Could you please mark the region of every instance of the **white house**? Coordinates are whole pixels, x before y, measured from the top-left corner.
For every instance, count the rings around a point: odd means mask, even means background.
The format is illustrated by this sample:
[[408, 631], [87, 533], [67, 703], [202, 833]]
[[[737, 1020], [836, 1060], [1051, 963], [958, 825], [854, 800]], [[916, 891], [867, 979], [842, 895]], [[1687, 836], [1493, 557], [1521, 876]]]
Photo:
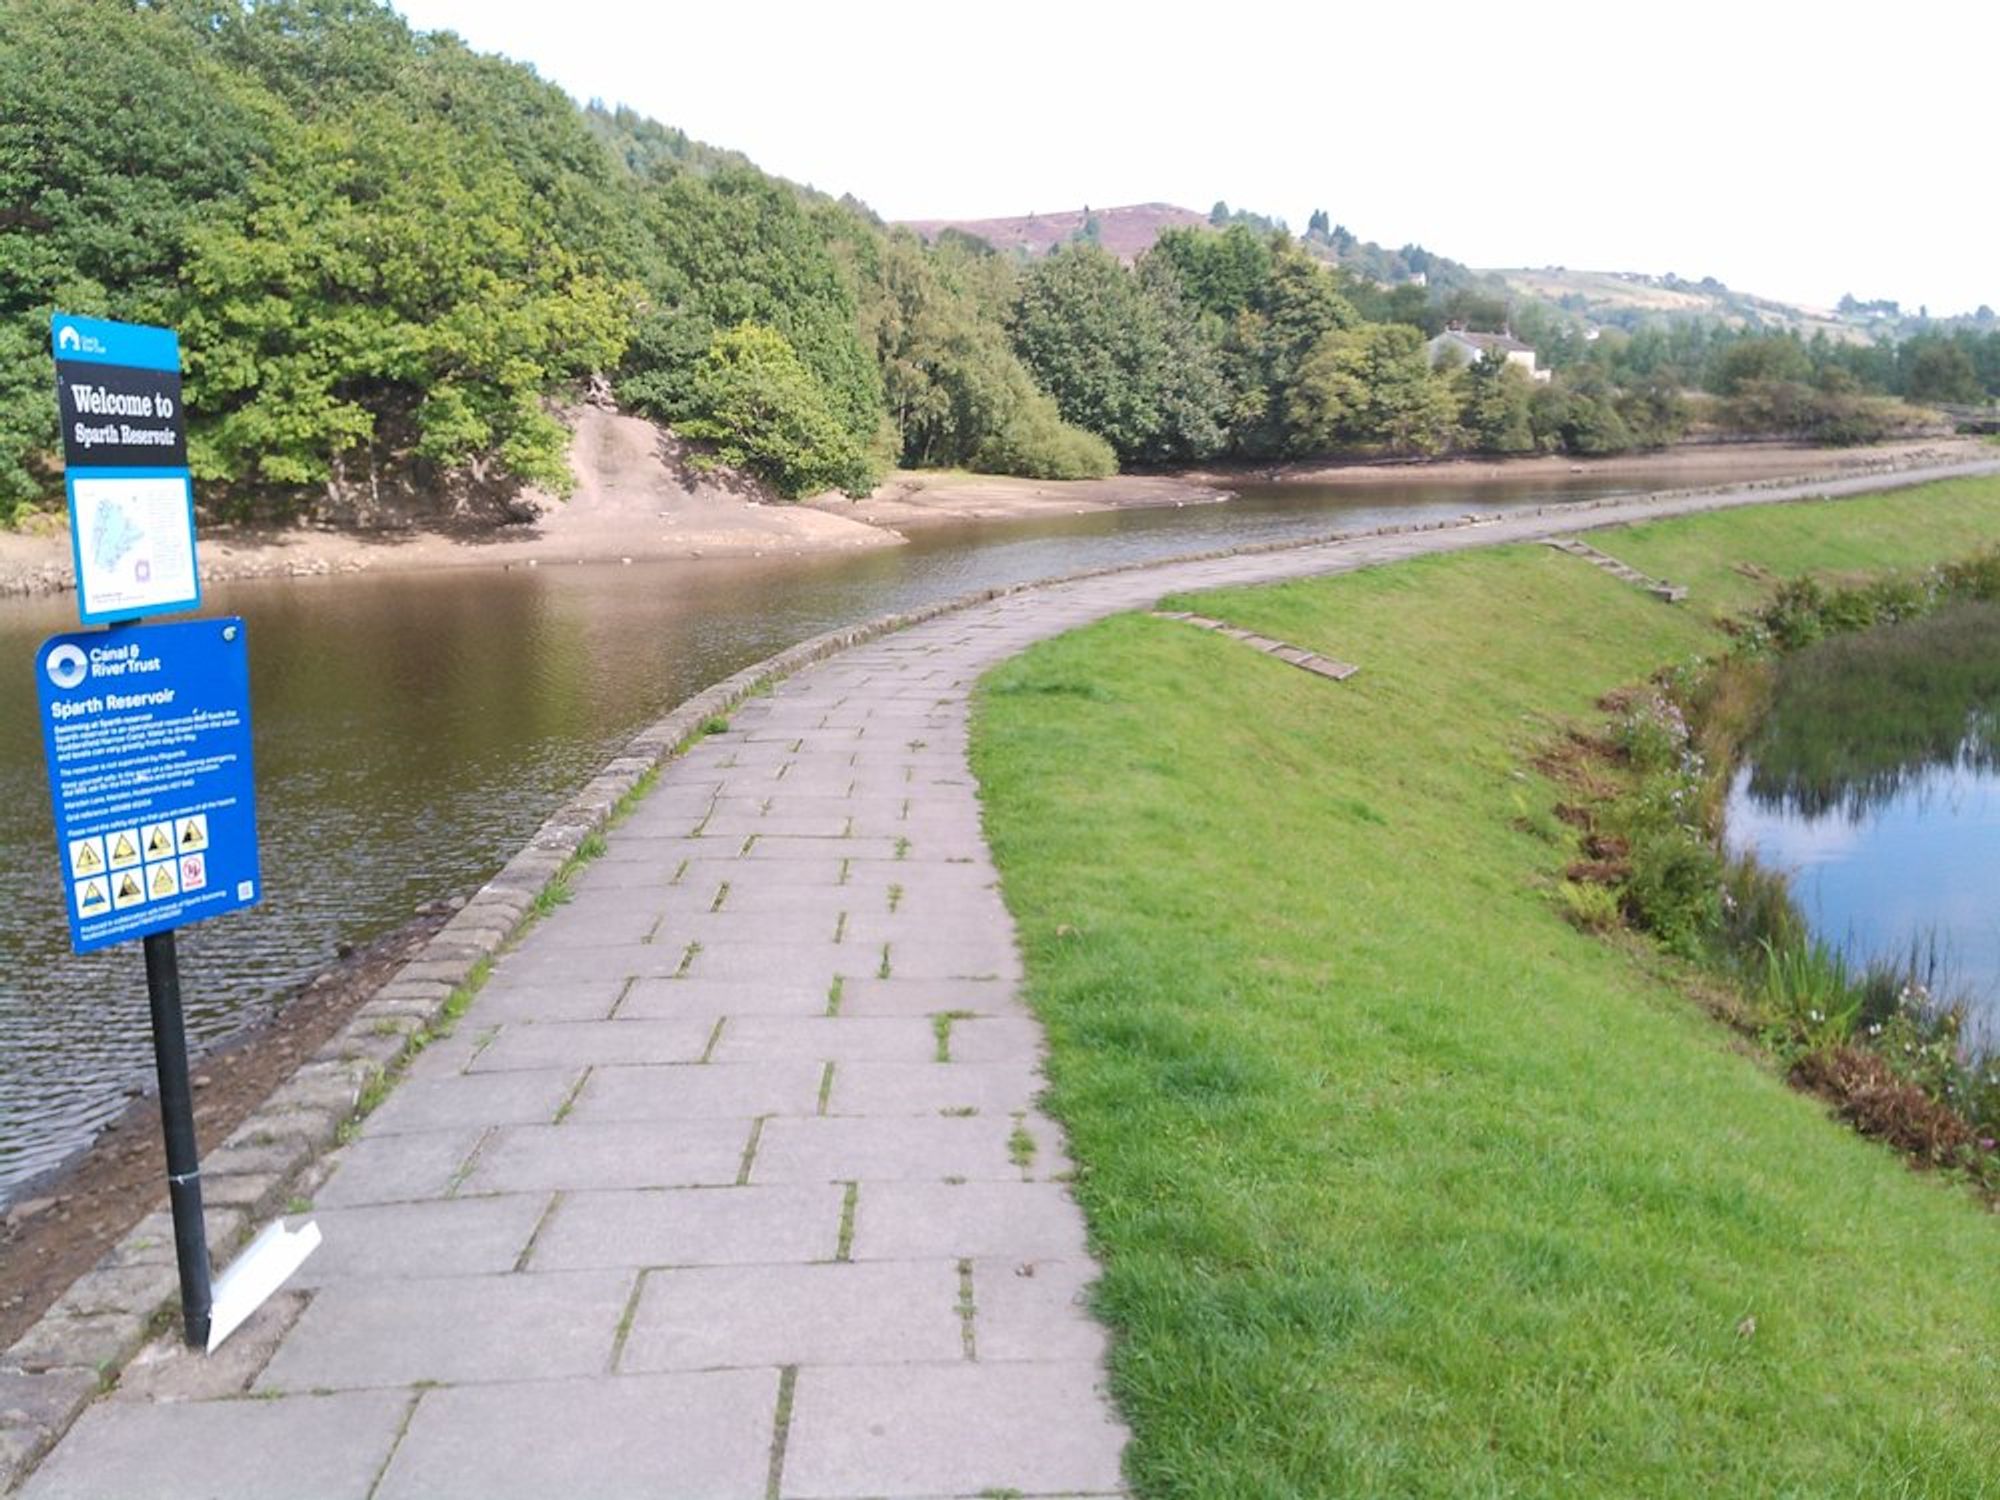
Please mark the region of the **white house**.
[[1470, 365], [1487, 353], [1499, 353], [1511, 364], [1517, 365], [1535, 381], [1546, 382], [1552, 378], [1552, 371], [1538, 369], [1535, 349], [1510, 335], [1474, 332], [1452, 327], [1428, 341], [1426, 347], [1430, 364], [1434, 368], [1443, 362], [1449, 352], [1460, 366]]

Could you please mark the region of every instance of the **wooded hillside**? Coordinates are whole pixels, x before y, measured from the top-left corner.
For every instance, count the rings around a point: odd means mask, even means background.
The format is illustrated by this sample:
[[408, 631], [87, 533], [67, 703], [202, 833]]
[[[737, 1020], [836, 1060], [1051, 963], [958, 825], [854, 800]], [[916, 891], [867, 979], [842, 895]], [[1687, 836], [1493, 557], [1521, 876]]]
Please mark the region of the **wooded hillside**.
[[[560, 405], [600, 379], [631, 409], [671, 424], [717, 462], [752, 469], [789, 497], [831, 488], [864, 492], [889, 465], [960, 466], [1039, 477], [1101, 476], [1118, 465], [1374, 452], [1609, 450], [1670, 440], [1688, 420], [1677, 392], [1708, 377], [1731, 333], [1620, 365], [1609, 346], [1552, 350], [1572, 372], [1541, 388], [1501, 365], [1432, 369], [1422, 339], [1446, 317], [1497, 327], [1512, 315], [1506, 302], [1467, 291], [1383, 286], [1250, 215], [1169, 230], [1129, 267], [1085, 237], [1032, 264], [949, 230], [931, 242], [885, 225], [859, 202], [806, 192], [631, 111], [580, 107], [529, 68], [471, 51], [453, 36], [418, 33], [374, 0], [0, 0], [0, 521], [59, 494], [47, 317], [52, 309], [172, 325], [182, 333], [192, 463], [208, 506], [310, 511], [329, 494], [394, 484], [421, 491], [464, 480], [564, 490], [569, 480]], [[1756, 420], [1814, 432], [1818, 358], [1763, 362], [1798, 389], [1783, 400], [1757, 386]], [[1995, 388], [1985, 366], [1951, 352], [1943, 383], [1958, 391]], [[1899, 389], [1850, 358], [1858, 388]]]

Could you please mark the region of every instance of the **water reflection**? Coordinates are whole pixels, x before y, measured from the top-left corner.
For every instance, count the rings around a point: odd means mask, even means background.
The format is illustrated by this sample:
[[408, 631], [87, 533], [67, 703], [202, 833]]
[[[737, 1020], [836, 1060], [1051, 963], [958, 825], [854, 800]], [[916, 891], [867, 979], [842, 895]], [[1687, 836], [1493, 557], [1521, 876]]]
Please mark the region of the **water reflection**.
[[1933, 770], [1956, 767], [1977, 774], [2000, 766], [2000, 604], [1971, 602], [1951, 604], [1919, 620], [1836, 636], [1781, 662], [1768, 716], [1750, 748], [1752, 796], [1810, 817], [1838, 809], [1857, 819], [1930, 781]]
[[1859, 965], [1934, 945], [1950, 970], [1948, 990], [1967, 995], [1982, 1035], [2000, 1039], [2000, 738], [1993, 732], [2000, 699], [2000, 607], [1955, 606], [1925, 620], [1834, 639], [1784, 663], [1769, 718], [1733, 784], [1726, 812], [1729, 847], [1792, 875], [1792, 890], [1813, 931]]
[[[970, 526], [920, 535], [908, 546], [839, 556], [354, 576], [215, 586], [208, 612], [239, 611], [249, 622], [266, 901], [256, 909], [186, 930], [181, 941], [191, 1040], [198, 1048], [228, 1036], [333, 959], [338, 944], [386, 931], [426, 900], [475, 888], [630, 735], [681, 698], [791, 643], [843, 624], [990, 586], [1231, 545], [1603, 495], [1616, 487], [1589, 479], [1504, 486], [1413, 483], [1389, 492], [1254, 486], [1233, 504]], [[0, 1198], [84, 1144], [151, 1075], [143, 969], [136, 945], [79, 959], [69, 954], [32, 688], [32, 653], [45, 635], [75, 627], [72, 601], [57, 599], [0, 606], [0, 972]]]

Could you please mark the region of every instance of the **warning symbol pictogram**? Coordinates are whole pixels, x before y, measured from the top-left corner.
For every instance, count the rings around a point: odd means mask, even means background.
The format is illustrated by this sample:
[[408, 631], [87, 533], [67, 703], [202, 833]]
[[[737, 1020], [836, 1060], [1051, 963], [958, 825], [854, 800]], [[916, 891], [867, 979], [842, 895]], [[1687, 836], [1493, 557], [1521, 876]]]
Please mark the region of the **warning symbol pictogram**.
[[142, 831], [143, 858], [148, 861], [169, 857], [175, 852], [173, 826], [167, 822], [145, 825]]
[[207, 850], [209, 843], [208, 826], [206, 814], [198, 814], [181, 819], [178, 824], [177, 846], [180, 853], [184, 854]]
[[113, 884], [112, 898], [114, 909], [122, 909], [143, 903], [146, 899], [145, 891], [140, 875], [132, 871], [127, 871], [117, 876]]
[[110, 902], [105, 881], [99, 877], [78, 882], [75, 892], [78, 912], [82, 915], [89, 915], [104, 910]]
[[140, 863], [139, 833], [135, 828], [116, 832], [109, 836], [109, 863], [113, 870], [123, 869]]
[[205, 857], [199, 855], [186, 856], [180, 860], [180, 875], [182, 891], [191, 893], [202, 889], [207, 885]]
[[149, 897], [155, 900], [179, 894], [179, 884], [176, 864], [172, 861], [146, 867], [146, 884]]
[[71, 841], [70, 848], [73, 876], [80, 877], [101, 873], [105, 867], [103, 842], [101, 838]]

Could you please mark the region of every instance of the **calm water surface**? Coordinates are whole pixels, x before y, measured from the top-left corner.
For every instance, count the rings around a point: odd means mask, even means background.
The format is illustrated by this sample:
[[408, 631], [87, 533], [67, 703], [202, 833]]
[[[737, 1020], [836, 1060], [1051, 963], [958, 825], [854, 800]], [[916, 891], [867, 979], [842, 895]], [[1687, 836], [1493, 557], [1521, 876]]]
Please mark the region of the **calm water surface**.
[[2000, 1041], [2000, 775], [1972, 763], [1926, 767], [1885, 796], [1809, 812], [1789, 800], [1760, 797], [1751, 790], [1752, 768], [1738, 770], [1727, 806], [1727, 841], [1733, 853], [1753, 853], [1765, 866], [1792, 874], [1792, 892], [1813, 931], [1861, 965], [1872, 959], [1897, 960], [1910, 952], [1913, 943], [1935, 943], [1948, 971], [1950, 992], [1964, 991], [1973, 1003], [1973, 1026], [1984, 1040]]
[[[352, 576], [214, 586], [204, 613], [240, 612], [249, 623], [265, 899], [260, 908], [186, 929], [180, 940], [191, 1041], [205, 1048], [266, 1015], [283, 996], [333, 960], [336, 947], [391, 929], [427, 899], [474, 890], [629, 736], [691, 693], [796, 641], [845, 624], [986, 587], [1219, 546], [1602, 496], [1620, 488], [1601, 480], [1472, 485], [1423, 482], [1373, 491], [1251, 486], [1229, 504], [948, 528], [869, 555]], [[69, 953], [32, 684], [32, 658], [43, 637], [76, 627], [72, 600], [0, 603], [0, 1204], [84, 1145], [152, 1075], [143, 968], [136, 943], [80, 959]]]

